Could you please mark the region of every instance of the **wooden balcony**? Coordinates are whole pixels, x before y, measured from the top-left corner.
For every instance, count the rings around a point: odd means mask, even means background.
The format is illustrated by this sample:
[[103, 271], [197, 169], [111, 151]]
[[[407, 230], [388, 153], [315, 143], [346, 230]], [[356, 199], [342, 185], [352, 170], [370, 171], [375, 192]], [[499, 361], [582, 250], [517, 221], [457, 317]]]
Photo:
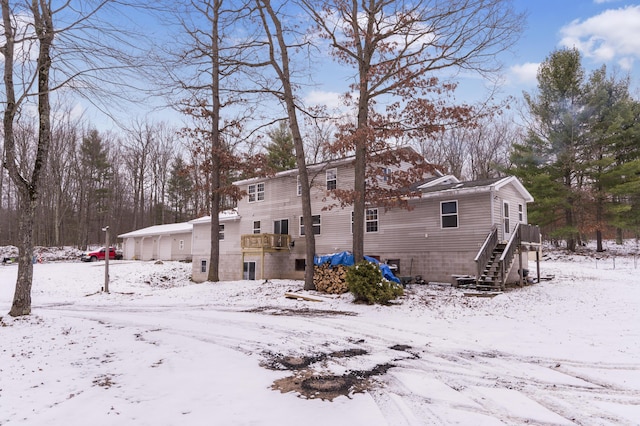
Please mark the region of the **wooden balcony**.
[[286, 234], [245, 234], [241, 236], [241, 248], [243, 252], [253, 251], [272, 252], [283, 250], [289, 250], [289, 246], [291, 241], [291, 236]]

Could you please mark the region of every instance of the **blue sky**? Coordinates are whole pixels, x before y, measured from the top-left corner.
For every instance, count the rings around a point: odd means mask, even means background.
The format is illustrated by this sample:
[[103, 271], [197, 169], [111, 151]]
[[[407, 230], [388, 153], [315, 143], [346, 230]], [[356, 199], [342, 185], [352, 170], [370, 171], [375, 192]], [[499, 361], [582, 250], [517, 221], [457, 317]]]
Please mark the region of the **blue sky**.
[[520, 76], [523, 83], [531, 80], [536, 75], [525, 65], [541, 63], [555, 48], [566, 47], [576, 47], [581, 51], [585, 68], [592, 69], [605, 64], [610, 68], [617, 67], [623, 72], [631, 72], [637, 82], [640, 71], [640, 2], [632, 2], [621, 0], [537, 0], [533, 1], [515, 0], [516, 8], [528, 11], [528, 25], [517, 45], [511, 61], [511, 76], [515, 77]]
[[[632, 79], [632, 93], [640, 100], [640, 1], [618, 0], [512, 0], [516, 11], [527, 13], [526, 26], [517, 42], [510, 51], [501, 54], [500, 59], [505, 65], [498, 97], [510, 95], [520, 101], [523, 90], [532, 93], [536, 91], [536, 72], [538, 65], [556, 49], [563, 47], [577, 47], [583, 55], [583, 65], [588, 72], [606, 63], [609, 72], [616, 70], [623, 75], [630, 74]], [[319, 58], [306, 82], [301, 94], [308, 104], [327, 104], [331, 106], [339, 106], [339, 97], [349, 90], [345, 70], [340, 70], [329, 57]], [[489, 84], [476, 76], [465, 78], [457, 76], [460, 86], [455, 94], [456, 102], [473, 103], [485, 99]], [[183, 118], [174, 112], [165, 110], [152, 113], [150, 118], [167, 120], [178, 126]], [[163, 26], [155, 24], [148, 28], [160, 31], [159, 37], [164, 33]], [[137, 115], [143, 116], [146, 112], [142, 106]]]
[[[632, 92], [640, 99], [640, 2], [620, 0], [514, 0], [513, 4], [517, 11], [527, 13], [526, 26], [517, 42], [510, 51], [502, 53], [499, 58], [504, 64], [500, 96], [511, 95], [518, 99], [522, 99], [522, 91], [535, 92], [537, 84], [536, 73], [538, 66], [556, 49], [564, 47], [577, 47], [583, 55], [583, 66], [587, 72], [606, 64], [609, 72], [616, 70], [622, 75], [630, 74], [632, 78]], [[467, 79], [460, 78], [456, 97], [458, 101], [472, 102], [484, 99], [488, 89], [489, 83], [484, 84], [477, 76]], [[309, 102], [326, 102], [336, 104], [339, 90], [335, 79], [324, 77], [325, 83], [307, 93], [306, 97]]]

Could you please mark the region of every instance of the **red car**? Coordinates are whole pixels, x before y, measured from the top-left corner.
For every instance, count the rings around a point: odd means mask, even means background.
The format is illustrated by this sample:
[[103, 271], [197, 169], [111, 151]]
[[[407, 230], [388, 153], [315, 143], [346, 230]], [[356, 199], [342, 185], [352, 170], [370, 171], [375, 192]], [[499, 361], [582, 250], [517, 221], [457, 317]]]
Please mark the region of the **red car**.
[[[92, 262], [105, 259], [105, 247], [102, 247], [96, 250], [88, 252], [82, 254], [81, 260], [87, 262]], [[118, 250], [117, 251], [114, 247], [110, 247], [109, 252], [109, 260], [118, 260], [122, 259], [122, 252]]]

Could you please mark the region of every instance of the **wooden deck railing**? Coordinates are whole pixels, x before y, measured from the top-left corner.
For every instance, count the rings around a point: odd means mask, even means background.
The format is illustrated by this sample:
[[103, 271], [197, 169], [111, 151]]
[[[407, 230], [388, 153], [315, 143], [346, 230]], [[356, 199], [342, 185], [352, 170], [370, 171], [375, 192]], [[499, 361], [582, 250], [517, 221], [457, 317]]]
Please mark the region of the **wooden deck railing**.
[[266, 250], [272, 250], [289, 249], [289, 245], [291, 241], [291, 236], [284, 234], [245, 234], [241, 236], [241, 248], [247, 250], [247, 249]]
[[[522, 243], [535, 244], [540, 244], [540, 229], [538, 226], [519, 223], [512, 235], [499, 260], [499, 268], [501, 279], [501, 285], [503, 288], [506, 283], [508, 273], [513, 263], [516, 252], [520, 247]], [[522, 282], [523, 278], [521, 274], [520, 278]]]
[[540, 244], [540, 237], [541, 235], [539, 226], [524, 224], [520, 224], [518, 228], [520, 235], [520, 243], [527, 243]]
[[[540, 227], [533, 225], [523, 224], [519, 223], [516, 227], [509, 240], [500, 257], [497, 261], [498, 263], [497, 268], [500, 279], [500, 284], [502, 288], [506, 284], [507, 276], [514, 260], [515, 255], [518, 249], [523, 243], [530, 244], [540, 244]], [[485, 268], [491, 257], [494, 249], [498, 244], [498, 229], [494, 226], [475, 258], [477, 270], [477, 277], [481, 277]]]
[[491, 257], [492, 253], [498, 242], [498, 236], [497, 227], [494, 225], [491, 231], [487, 237], [484, 243], [480, 249], [474, 260], [475, 260], [477, 268], [477, 277], [481, 276], [484, 268]]

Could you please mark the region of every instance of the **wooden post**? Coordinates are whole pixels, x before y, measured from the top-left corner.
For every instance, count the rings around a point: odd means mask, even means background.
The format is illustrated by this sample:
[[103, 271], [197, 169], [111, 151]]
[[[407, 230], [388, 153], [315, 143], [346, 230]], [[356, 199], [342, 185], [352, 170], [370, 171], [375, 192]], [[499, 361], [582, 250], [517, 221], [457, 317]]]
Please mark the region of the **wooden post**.
[[521, 245], [518, 249], [519, 263], [519, 284], [521, 288], [524, 284], [524, 274], [522, 254], [522, 247]]
[[536, 252], [536, 256], [537, 274], [537, 283], [540, 283], [540, 253], [542, 249], [542, 245], [540, 244], [537, 248]]
[[109, 225], [101, 229], [105, 232], [105, 273], [104, 292], [109, 293], [109, 260], [110, 254], [109, 229]]

